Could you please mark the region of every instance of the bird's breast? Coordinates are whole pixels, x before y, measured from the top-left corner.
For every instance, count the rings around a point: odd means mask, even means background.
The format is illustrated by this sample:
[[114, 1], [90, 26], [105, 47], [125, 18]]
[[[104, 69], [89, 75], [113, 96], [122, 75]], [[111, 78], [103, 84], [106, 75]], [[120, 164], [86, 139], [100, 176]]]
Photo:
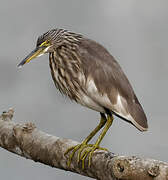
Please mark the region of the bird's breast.
[[67, 65], [65, 68], [65, 65], [57, 60], [56, 62], [53, 56], [55, 55], [51, 54], [49, 56], [49, 62], [52, 78], [54, 82], [56, 87], [58, 88], [60, 92], [68, 96], [69, 98], [78, 102], [83, 92], [84, 76], [82, 72], [81, 71], [75, 72], [73, 68], [73, 63], [70, 67], [70, 65]]

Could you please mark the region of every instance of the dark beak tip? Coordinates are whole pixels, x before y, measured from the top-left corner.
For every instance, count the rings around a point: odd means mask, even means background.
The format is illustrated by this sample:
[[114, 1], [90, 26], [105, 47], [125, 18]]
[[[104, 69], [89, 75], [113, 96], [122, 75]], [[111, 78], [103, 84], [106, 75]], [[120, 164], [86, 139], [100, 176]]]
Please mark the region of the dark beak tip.
[[17, 68], [20, 68], [18, 69], [22, 68], [25, 63], [26, 62], [22, 61], [17, 65]]
[[22, 65], [18, 64], [20, 65], [17, 65], [17, 68], [20, 69], [22, 68]]
[[[17, 65], [18, 68], [22, 68], [24, 64], [28, 63], [30, 60], [34, 58], [35, 57], [31, 57], [35, 55], [34, 54], [39, 50], [39, 46], [38, 48], [34, 49], [30, 54]], [[40, 48], [42, 48], [41, 46]], [[37, 53], [37, 55], [38, 55], [38, 54]]]

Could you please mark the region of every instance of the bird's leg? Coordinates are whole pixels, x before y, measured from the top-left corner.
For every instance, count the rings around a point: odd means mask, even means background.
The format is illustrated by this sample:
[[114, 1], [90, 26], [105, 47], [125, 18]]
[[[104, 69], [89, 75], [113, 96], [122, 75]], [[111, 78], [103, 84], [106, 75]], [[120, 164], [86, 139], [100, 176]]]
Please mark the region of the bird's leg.
[[100, 123], [98, 125], [87, 137], [82, 143], [72, 147], [68, 149], [65, 153], [65, 155], [71, 151], [72, 150], [73, 150], [69, 157], [67, 164], [69, 166], [70, 166], [72, 159], [76, 151], [79, 150], [78, 155], [78, 163], [80, 160], [81, 152], [82, 152], [84, 148], [93, 146], [91, 145], [86, 144], [92, 139], [92, 138], [105, 124], [107, 120], [105, 114], [101, 113], [100, 112], [101, 116]]
[[89, 153], [89, 165], [88, 163], [89, 167], [91, 164], [91, 160], [93, 152], [97, 149], [103, 150], [107, 150], [99, 147], [99, 146], [102, 140], [109, 128], [112, 124], [113, 120], [113, 116], [112, 115], [108, 115], [106, 124], [103, 130], [97, 140], [96, 143], [91, 146], [85, 150], [81, 156], [82, 163], [82, 167], [84, 170], [84, 162]]

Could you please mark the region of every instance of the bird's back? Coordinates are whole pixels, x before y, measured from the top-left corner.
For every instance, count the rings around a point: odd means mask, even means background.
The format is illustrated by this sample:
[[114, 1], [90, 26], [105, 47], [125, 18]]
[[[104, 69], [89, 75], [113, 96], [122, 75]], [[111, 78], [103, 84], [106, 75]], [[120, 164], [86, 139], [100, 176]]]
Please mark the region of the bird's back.
[[147, 130], [148, 126], [147, 123], [147, 119], [142, 107], [139, 102], [127, 78], [119, 65], [115, 59], [109, 53], [104, 47], [94, 41], [87, 39], [83, 39], [79, 45], [78, 52], [80, 54], [80, 58], [82, 62], [82, 67], [84, 74], [86, 78], [85, 89], [86, 87], [87, 94], [92, 100], [106, 109], [108, 109], [125, 120], [130, 122], [141, 131]]

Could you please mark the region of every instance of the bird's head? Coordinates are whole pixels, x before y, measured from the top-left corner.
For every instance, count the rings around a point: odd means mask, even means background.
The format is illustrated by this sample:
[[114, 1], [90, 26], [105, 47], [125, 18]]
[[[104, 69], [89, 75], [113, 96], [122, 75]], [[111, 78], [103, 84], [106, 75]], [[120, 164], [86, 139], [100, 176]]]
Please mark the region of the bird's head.
[[33, 59], [40, 56], [44, 55], [46, 53], [51, 52], [53, 45], [53, 44], [50, 33], [46, 32], [48, 33], [42, 34], [44, 35], [39, 36], [36, 44], [36, 48], [19, 63], [18, 67], [22, 67], [25, 64], [29, 62]]
[[52, 52], [58, 47], [64, 44], [69, 44], [71, 45], [77, 42], [78, 42], [81, 37], [79, 34], [76, 34], [63, 29], [53, 29], [49, 31], [38, 37], [36, 45], [36, 47], [26, 58], [22, 60], [18, 66], [18, 67], [22, 67], [25, 64], [29, 62], [33, 59], [37, 57], [41, 56], [47, 53]]

